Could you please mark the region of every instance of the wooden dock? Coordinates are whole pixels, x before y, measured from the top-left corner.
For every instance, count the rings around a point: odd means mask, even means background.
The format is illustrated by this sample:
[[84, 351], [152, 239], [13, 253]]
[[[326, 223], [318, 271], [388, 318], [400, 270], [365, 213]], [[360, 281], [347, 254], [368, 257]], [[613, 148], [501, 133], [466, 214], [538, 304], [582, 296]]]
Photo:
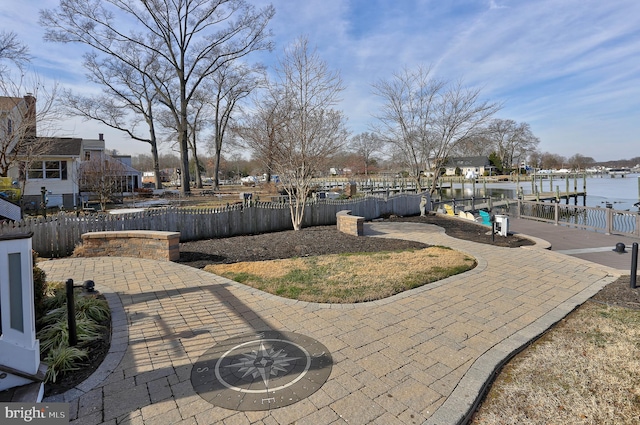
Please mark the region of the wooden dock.
[[578, 197], [586, 197], [586, 191], [577, 191], [563, 192], [557, 191], [555, 192], [539, 192], [535, 194], [530, 194], [522, 196], [522, 199], [526, 201], [557, 201], [564, 200], [568, 202], [571, 198], [577, 200]]

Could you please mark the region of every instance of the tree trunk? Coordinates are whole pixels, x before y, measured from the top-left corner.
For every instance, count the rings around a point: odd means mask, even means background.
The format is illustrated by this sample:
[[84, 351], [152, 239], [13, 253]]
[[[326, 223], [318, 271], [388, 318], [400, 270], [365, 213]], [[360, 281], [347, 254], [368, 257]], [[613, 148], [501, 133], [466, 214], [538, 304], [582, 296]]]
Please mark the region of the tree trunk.
[[194, 144], [192, 151], [193, 151], [193, 155], [195, 167], [194, 174], [195, 172], [195, 181], [196, 187], [201, 189], [203, 187], [202, 183], [202, 179], [200, 167], [200, 163]]
[[218, 190], [219, 188], [219, 180], [220, 160], [220, 153], [216, 150], [214, 157], [214, 175], [213, 179], [214, 185], [214, 190]]
[[188, 197], [190, 194], [190, 182], [189, 163], [188, 154], [189, 150], [188, 135], [188, 128], [187, 105], [186, 99], [184, 97], [184, 87], [182, 87], [183, 90], [181, 102], [181, 112], [179, 130], [179, 141], [181, 165], [181, 194]]
[[157, 144], [154, 137], [151, 143], [151, 147], [152, 153], [153, 163], [155, 179], [155, 189], [162, 189], [162, 182], [160, 173], [159, 162], [159, 157], [158, 153]]

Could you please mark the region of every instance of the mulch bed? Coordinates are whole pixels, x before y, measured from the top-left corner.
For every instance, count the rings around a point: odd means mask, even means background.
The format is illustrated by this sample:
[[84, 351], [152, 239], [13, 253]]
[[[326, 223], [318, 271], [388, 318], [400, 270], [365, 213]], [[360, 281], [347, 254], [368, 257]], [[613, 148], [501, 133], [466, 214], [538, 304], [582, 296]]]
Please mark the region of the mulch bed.
[[[389, 251], [416, 248], [423, 248], [427, 246], [421, 243], [396, 239], [357, 237], [337, 231], [336, 226], [317, 226], [295, 231], [291, 230], [271, 233], [188, 242], [180, 244], [180, 263], [198, 268], [211, 264], [230, 263], [248, 261], [259, 261], [352, 252], [368, 252]], [[411, 222], [437, 225], [444, 228], [446, 233], [452, 237], [511, 248], [535, 244], [531, 240], [510, 234], [506, 237], [495, 235], [493, 238], [489, 227], [454, 217], [450, 218], [442, 215], [430, 215], [423, 217], [418, 216], [406, 217], [391, 216], [384, 220], [390, 222]]]

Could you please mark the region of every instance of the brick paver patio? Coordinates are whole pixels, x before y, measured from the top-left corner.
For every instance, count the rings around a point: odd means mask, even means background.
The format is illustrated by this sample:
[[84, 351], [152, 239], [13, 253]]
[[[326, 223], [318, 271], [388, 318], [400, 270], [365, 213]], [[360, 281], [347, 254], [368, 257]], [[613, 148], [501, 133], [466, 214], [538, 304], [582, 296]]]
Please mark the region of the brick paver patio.
[[[235, 283], [218, 276], [175, 263], [132, 258], [68, 258], [40, 263], [49, 280], [94, 279], [96, 288], [107, 295], [114, 312], [113, 350], [100, 371], [79, 387], [50, 401], [69, 401], [73, 424], [265, 424], [454, 424], [471, 412], [478, 395], [493, 372], [509, 355], [540, 334], [619, 275], [612, 269], [538, 248], [508, 249], [448, 238], [439, 227], [408, 223], [374, 223], [364, 225], [367, 236], [401, 238], [452, 247], [476, 258], [479, 264], [474, 270], [384, 300], [354, 305], [322, 305], [283, 299]], [[211, 347], [234, 336], [269, 329], [307, 335], [329, 348], [334, 363], [329, 378], [319, 390], [295, 404], [276, 409], [260, 411], [236, 411], [215, 406], [198, 396], [190, 381], [192, 366]]]

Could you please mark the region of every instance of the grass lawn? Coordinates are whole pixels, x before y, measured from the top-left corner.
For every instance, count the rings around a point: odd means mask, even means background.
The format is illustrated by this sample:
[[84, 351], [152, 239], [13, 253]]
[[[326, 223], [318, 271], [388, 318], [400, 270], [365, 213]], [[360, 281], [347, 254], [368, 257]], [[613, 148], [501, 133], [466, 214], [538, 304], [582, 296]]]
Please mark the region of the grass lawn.
[[587, 302], [509, 363], [498, 377], [471, 423], [475, 425], [526, 424], [640, 424], [640, 310], [611, 307], [593, 302]]
[[205, 270], [231, 279], [275, 295], [304, 301], [324, 303], [353, 303], [377, 300], [451, 276], [472, 269], [476, 264], [475, 260], [467, 255], [445, 247], [431, 247], [423, 249], [410, 251], [343, 254], [303, 257], [288, 259], [213, 265], [206, 266]]

